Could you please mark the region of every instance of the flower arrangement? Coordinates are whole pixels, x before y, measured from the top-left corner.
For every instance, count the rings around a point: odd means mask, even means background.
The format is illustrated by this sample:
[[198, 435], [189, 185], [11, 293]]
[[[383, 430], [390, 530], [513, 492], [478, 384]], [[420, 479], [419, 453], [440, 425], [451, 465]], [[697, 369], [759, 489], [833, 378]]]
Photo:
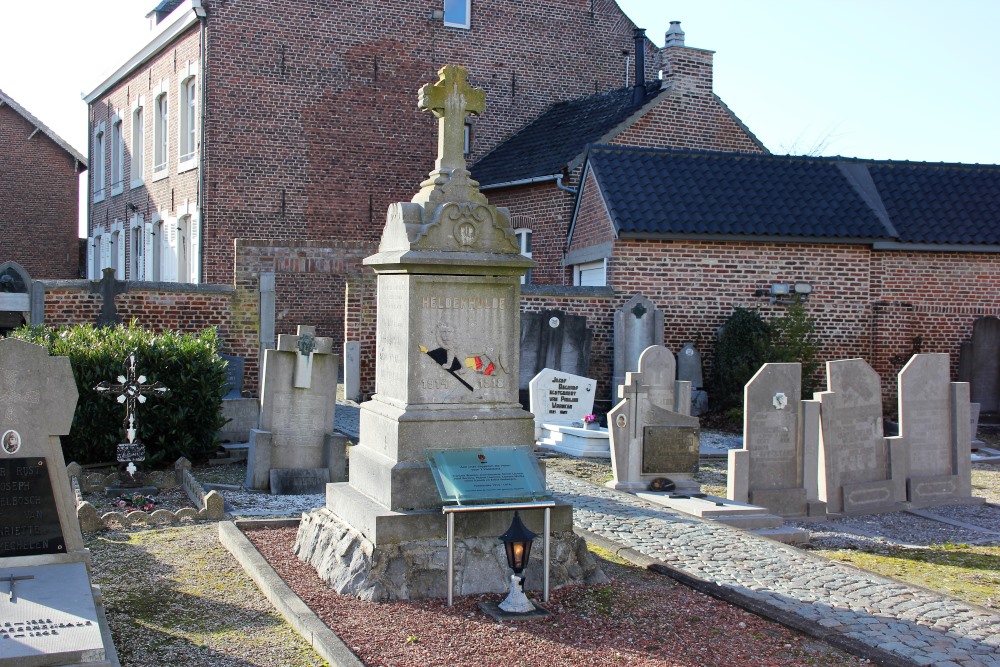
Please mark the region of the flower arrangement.
[[597, 423], [598, 419], [597, 415], [593, 414], [588, 414], [583, 417], [583, 421], [587, 424], [592, 424]]
[[152, 511], [155, 507], [155, 500], [153, 497], [136, 494], [130, 495], [122, 494], [119, 498], [113, 501], [113, 505], [119, 508], [130, 510]]

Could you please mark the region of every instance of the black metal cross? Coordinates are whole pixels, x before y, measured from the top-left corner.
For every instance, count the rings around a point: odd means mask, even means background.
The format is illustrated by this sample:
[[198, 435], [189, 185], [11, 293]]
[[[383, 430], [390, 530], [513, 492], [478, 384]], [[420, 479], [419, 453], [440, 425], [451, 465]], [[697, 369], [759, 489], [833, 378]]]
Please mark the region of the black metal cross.
[[9, 582], [10, 586], [9, 597], [9, 601], [12, 602], [16, 601], [15, 586], [16, 582], [18, 581], [34, 579], [34, 576], [30, 575], [24, 576], [15, 576], [11, 573], [6, 577], [0, 577], [0, 582]]
[[103, 270], [103, 278], [99, 281], [91, 281], [90, 294], [100, 294], [102, 298], [101, 310], [96, 323], [99, 328], [121, 323], [121, 319], [116, 310], [115, 297], [120, 294], [128, 292], [128, 281], [114, 279], [115, 269], [108, 267]]
[[126, 470], [133, 479], [137, 469], [133, 463], [145, 460], [145, 448], [136, 438], [137, 429], [136, 410], [136, 402], [143, 405], [148, 397], [145, 392], [152, 392], [151, 395], [160, 397], [168, 395], [170, 390], [162, 385], [159, 381], [146, 384], [147, 377], [143, 375], [136, 375], [135, 362], [135, 352], [129, 355], [128, 377], [121, 375], [117, 376], [118, 384], [103, 381], [95, 387], [96, 391], [116, 397], [117, 402], [126, 404], [126, 414], [123, 426], [128, 443], [119, 444], [118, 463], [128, 463]]

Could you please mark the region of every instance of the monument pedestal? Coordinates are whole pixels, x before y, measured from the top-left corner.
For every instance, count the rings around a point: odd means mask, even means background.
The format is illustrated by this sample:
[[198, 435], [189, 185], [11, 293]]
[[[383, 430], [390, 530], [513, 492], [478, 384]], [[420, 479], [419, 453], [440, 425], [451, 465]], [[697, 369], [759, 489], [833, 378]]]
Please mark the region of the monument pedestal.
[[[522, 256], [506, 210], [490, 206], [466, 168], [463, 151], [466, 115], [483, 111], [485, 93], [468, 86], [465, 69], [450, 65], [440, 70], [440, 81], [420, 89], [420, 107], [439, 117], [439, 153], [435, 168], [412, 201], [390, 205], [378, 253], [363, 261], [377, 272], [376, 394], [361, 407], [360, 437], [350, 456], [349, 483], [328, 485], [326, 506], [303, 516], [294, 551], [339, 592], [373, 600], [446, 596], [449, 557], [442, 497], [429, 464], [427, 451], [482, 450], [463, 466], [488, 487], [493, 486], [493, 459], [501, 462], [510, 451], [523, 446], [529, 458], [534, 441], [534, 420], [518, 403], [520, 277], [535, 263]], [[509, 527], [513, 513], [491, 510], [458, 520], [455, 548], [456, 590], [461, 594], [505, 591], [509, 575], [500, 536]], [[563, 504], [551, 513], [553, 561], [550, 583], [557, 586], [603, 577], [582, 540], [573, 534], [571, 508]], [[524, 513], [524, 520], [541, 532], [541, 510]], [[537, 560], [528, 570], [529, 587], [541, 566]]]

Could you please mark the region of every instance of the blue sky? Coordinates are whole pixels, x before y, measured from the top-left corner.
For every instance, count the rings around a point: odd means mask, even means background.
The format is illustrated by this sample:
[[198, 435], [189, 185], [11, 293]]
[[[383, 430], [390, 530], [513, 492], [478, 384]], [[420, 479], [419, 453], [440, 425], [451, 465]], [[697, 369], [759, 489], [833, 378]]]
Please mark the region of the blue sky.
[[[618, 0], [625, 12], [660, 46], [670, 20], [681, 20], [688, 46], [715, 50], [715, 91], [772, 151], [927, 161], [1000, 163], [1000, 37], [1000, 0], [755, 0]], [[79, 96], [94, 87], [102, 75], [132, 54], [131, 44], [147, 32], [145, 15], [153, 0], [34, 0], [30, 2], [4, 2], [0, 14], [0, 87], [81, 151], [86, 151], [86, 108]]]

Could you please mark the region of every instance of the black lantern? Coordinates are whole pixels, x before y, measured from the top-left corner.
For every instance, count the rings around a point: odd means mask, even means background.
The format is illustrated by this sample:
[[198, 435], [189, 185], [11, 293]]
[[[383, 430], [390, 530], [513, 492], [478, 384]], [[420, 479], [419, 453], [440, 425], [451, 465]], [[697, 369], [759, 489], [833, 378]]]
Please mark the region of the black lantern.
[[537, 535], [525, 527], [517, 511], [515, 510], [511, 525], [508, 529], [499, 539], [504, 542], [508, 565], [516, 575], [520, 575], [527, 565], [533, 540]]

